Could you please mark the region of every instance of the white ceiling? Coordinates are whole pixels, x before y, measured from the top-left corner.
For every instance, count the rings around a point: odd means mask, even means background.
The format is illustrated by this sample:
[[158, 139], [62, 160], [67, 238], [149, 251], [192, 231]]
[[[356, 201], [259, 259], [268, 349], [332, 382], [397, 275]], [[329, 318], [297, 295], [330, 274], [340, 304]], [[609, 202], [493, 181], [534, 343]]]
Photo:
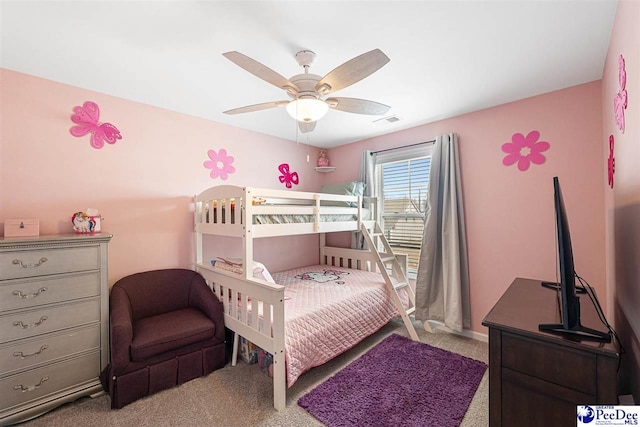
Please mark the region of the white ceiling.
[[[616, 6], [615, 0], [317, 1], [17, 1], [1, 0], [1, 66], [8, 69], [251, 130], [320, 147], [332, 147], [595, 80], [601, 78]], [[225, 51], [240, 51], [288, 78], [302, 72], [293, 55], [304, 48], [317, 53], [311, 72], [322, 76], [349, 59], [375, 48], [381, 49], [392, 61], [367, 78], [334, 94], [338, 96], [368, 99], [392, 106], [388, 114], [401, 118], [396, 123], [374, 124], [378, 116], [366, 116], [330, 110], [310, 134], [298, 134], [295, 124], [283, 107], [238, 115], [224, 115], [223, 110], [287, 98], [284, 92], [248, 73], [222, 56]]]

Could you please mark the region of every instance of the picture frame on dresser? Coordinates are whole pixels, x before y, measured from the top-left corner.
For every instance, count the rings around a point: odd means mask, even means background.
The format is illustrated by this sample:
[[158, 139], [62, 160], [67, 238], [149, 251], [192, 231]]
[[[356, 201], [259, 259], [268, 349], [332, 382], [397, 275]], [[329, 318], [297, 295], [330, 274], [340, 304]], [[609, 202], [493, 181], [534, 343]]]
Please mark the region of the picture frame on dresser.
[[96, 396], [104, 393], [98, 376], [109, 362], [109, 326], [108, 247], [112, 234], [90, 234], [45, 235], [37, 237], [0, 239], [0, 427], [34, 418], [58, 406], [84, 396]]

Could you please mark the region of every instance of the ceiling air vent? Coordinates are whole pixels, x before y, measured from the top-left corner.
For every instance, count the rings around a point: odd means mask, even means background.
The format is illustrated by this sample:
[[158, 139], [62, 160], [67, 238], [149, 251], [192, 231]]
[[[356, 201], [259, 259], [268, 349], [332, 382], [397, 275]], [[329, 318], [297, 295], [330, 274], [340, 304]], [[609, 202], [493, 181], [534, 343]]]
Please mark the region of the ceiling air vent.
[[400, 118], [394, 115], [375, 120], [373, 123], [380, 125], [382, 124], [393, 123], [400, 121]]

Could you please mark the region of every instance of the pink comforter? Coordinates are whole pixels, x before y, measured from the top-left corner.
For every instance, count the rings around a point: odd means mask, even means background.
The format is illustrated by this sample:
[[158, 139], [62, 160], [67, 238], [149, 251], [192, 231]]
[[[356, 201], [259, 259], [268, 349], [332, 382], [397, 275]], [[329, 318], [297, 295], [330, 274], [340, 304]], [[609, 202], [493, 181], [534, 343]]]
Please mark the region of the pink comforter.
[[[398, 314], [381, 275], [377, 273], [320, 265], [272, 274], [275, 282], [285, 286], [285, 353], [288, 387], [292, 386], [301, 374], [313, 367], [319, 366], [352, 347], [365, 338], [375, 332]], [[408, 299], [404, 288], [399, 293], [406, 306]]]

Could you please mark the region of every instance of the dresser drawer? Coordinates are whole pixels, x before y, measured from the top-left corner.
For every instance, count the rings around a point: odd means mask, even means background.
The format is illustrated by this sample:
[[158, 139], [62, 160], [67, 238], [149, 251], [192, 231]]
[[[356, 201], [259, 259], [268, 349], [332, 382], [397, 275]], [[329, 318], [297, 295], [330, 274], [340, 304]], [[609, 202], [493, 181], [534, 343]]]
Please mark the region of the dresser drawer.
[[502, 366], [521, 373], [564, 387], [576, 390], [592, 395], [596, 395], [596, 377], [592, 375], [584, 375], [585, 372], [596, 372], [597, 361], [595, 354], [583, 352], [565, 347], [558, 347], [508, 333], [502, 333]]
[[37, 278], [28, 280], [22, 279], [0, 282], [0, 312], [10, 310], [27, 308], [52, 303], [100, 295], [100, 282], [99, 271], [88, 273], [78, 273], [69, 275]]
[[24, 251], [16, 251], [0, 253], [0, 280], [29, 277], [80, 271], [96, 270], [100, 267], [99, 254], [99, 248], [94, 246], [87, 246], [87, 247], [48, 249]]
[[74, 386], [98, 379], [100, 367], [100, 358], [99, 351], [67, 360], [59, 363], [55, 363], [25, 372], [0, 379], [0, 409], [9, 410], [13, 407], [52, 394], [56, 394]]
[[45, 307], [41, 309], [25, 311], [9, 315], [0, 316], [0, 343], [4, 343], [9, 341], [26, 338], [72, 327], [100, 321], [100, 300], [96, 298], [92, 300], [71, 303], [63, 305]]
[[21, 370], [73, 355], [91, 350], [96, 350], [100, 348], [100, 328], [98, 324], [88, 327], [81, 327], [68, 330], [61, 333], [53, 333], [34, 338], [17, 341], [0, 346], [0, 377]]

